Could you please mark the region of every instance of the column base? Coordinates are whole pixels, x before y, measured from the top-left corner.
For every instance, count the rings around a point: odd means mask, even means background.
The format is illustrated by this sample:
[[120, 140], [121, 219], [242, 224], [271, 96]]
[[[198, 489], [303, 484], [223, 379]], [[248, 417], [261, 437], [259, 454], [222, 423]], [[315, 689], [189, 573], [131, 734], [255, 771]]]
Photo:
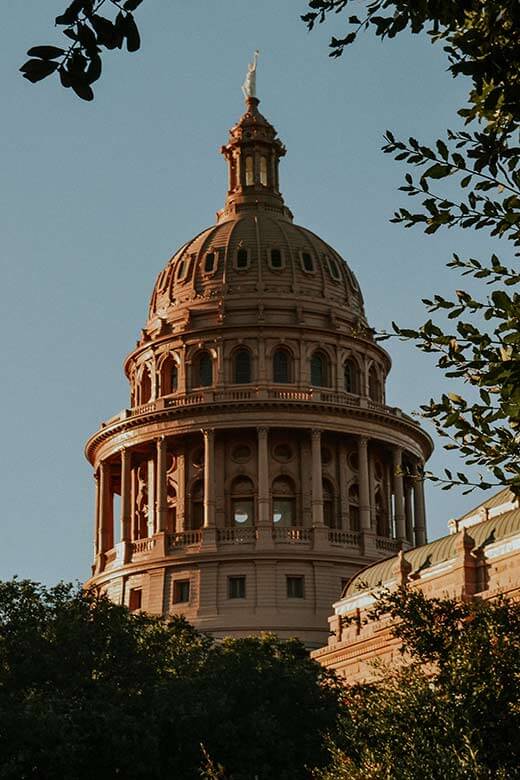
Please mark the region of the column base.
[[201, 547], [200, 549], [208, 552], [212, 552], [217, 550], [217, 529], [214, 527], [207, 527], [202, 529], [202, 534]]

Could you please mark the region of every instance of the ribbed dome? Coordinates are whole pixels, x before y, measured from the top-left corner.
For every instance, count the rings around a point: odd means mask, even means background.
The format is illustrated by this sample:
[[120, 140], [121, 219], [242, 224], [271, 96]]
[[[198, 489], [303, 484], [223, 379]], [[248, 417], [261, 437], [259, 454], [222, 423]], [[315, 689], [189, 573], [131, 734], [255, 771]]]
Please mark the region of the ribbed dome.
[[334, 310], [334, 316], [353, 326], [366, 327], [362, 295], [354, 274], [335, 250], [308, 229], [293, 224], [291, 211], [285, 206], [278, 184], [278, 163], [286, 151], [274, 128], [258, 111], [258, 98], [248, 98], [246, 112], [231, 130], [228, 142], [221, 150], [227, 160], [229, 169], [229, 186], [224, 209], [217, 214], [217, 224], [205, 230], [179, 249], [157, 279], [151, 300], [146, 331], [150, 336], [185, 319], [186, 311], [213, 301], [221, 308], [236, 298], [251, 297], [261, 306], [263, 299], [276, 297], [293, 307], [313, 301]]

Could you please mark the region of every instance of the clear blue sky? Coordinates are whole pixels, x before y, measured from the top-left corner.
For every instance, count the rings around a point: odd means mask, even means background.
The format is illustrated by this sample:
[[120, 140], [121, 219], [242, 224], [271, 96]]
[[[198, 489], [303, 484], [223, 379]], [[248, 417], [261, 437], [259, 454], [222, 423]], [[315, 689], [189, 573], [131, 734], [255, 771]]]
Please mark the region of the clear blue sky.
[[[385, 128], [429, 141], [455, 122], [454, 113], [463, 100], [467, 84], [449, 77], [442, 51], [424, 39], [408, 37], [383, 44], [368, 36], [338, 62], [327, 57], [327, 37], [340, 29], [340, 18], [309, 35], [298, 15], [306, 10], [305, 0], [146, 1], [138, 11], [144, 44], [138, 54], [109, 53], [93, 104], [85, 104], [51, 80], [33, 87], [17, 73], [29, 45], [59, 41], [52, 19], [66, 5], [58, 0], [4, 0], [0, 70], [2, 105], [0, 160], [1, 309], [3, 346], [1, 391], [2, 485], [0, 579], [16, 574], [52, 583], [60, 579], [86, 578], [92, 558], [93, 474], [82, 453], [85, 439], [104, 420], [128, 405], [128, 390], [121, 365], [143, 325], [154, 278], [176, 248], [214, 220], [214, 212], [222, 206], [226, 187], [225, 164], [217, 151], [243, 107], [240, 86], [253, 49], [261, 49], [258, 82], [261, 109], [276, 126], [289, 151], [281, 171], [282, 190], [297, 222], [317, 232], [348, 260], [361, 282], [370, 322], [384, 329], [394, 319], [407, 326], [424, 320], [421, 298], [435, 292], [447, 294], [461, 284], [457, 276], [443, 267], [453, 250], [484, 257], [491, 244], [470, 231], [427, 236], [389, 224], [388, 219], [405, 196], [397, 191], [404, 169], [379, 151]], [[389, 401], [409, 412], [444, 387], [431, 359], [407, 344], [390, 344], [394, 364], [389, 385]], [[444, 534], [447, 520], [476, 504], [480, 497], [428, 489], [430, 537]], [[439, 444], [430, 465], [437, 470], [448, 462]]]

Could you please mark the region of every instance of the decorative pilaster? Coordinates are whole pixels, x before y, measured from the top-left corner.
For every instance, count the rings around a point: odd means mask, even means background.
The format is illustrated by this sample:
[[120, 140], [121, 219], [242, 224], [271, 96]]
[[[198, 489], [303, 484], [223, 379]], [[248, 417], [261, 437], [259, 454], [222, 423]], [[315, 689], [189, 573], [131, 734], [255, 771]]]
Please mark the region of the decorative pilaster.
[[156, 501], [157, 511], [156, 526], [159, 533], [164, 532], [166, 528], [167, 522], [168, 505], [167, 500], [167, 448], [165, 436], [161, 436], [157, 441], [156, 445], [157, 449], [156, 457], [157, 469], [157, 503]]
[[120, 507], [121, 511], [120, 522], [120, 536], [121, 542], [129, 542], [131, 537], [131, 495], [132, 491], [131, 486], [131, 455], [130, 450], [123, 448], [121, 451], [121, 498]]
[[153, 456], [148, 459], [147, 466], [147, 486], [148, 502], [147, 506], [148, 512], [146, 519], [147, 525], [147, 536], [149, 537], [153, 536], [156, 530], [155, 496], [156, 496], [155, 464]]
[[359, 497], [360, 525], [362, 531], [371, 531], [370, 501], [369, 482], [368, 449], [368, 441], [367, 437], [360, 436], [358, 440], [359, 483]]
[[404, 502], [403, 477], [402, 468], [402, 449], [396, 446], [393, 452], [393, 464], [394, 468], [393, 475], [393, 483], [395, 502], [395, 531], [397, 539], [405, 539], [406, 537]]
[[177, 514], [175, 531], [179, 533], [185, 530], [185, 512], [186, 492], [185, 485], [186, 481], [185, 472], [185, 444], [177, 445], [178, 448], [177, 453]]
[[100, 514], [98, 550], [102, 556], [105, 552], [113, 547], [113, 504], [111, 492], [110, 477], [110, 467], [105, 461], [101, 461], [99, 469], [100, 476], [99, 480], [100, 486]]
[[269, 492], [269, 473], [268, 450], [268, 429], [264, 427], [257, 429], [258, 443], [258, 525], [266, 527], [271, 525]]
[[323, 491], [322, 470], [321, 447], [321, 431], [313, 429], [311, 434], [312, 440], [312, 523], [313, 527], [324, 527], [323, 510]]
[[203, 429], [204, 443], [204, 528], [213, 528], [215, 525], [215, 490], [214, 467], [214, 429]]
[[94, 549], [94, 568], [97, 568], [97, 561], [99, 553], [100, 525], [100, 486], [99, 469], [94, 472], [93, 476], [95, 481], [95, 499], [94, 522], [94, 541], [93, 545]]

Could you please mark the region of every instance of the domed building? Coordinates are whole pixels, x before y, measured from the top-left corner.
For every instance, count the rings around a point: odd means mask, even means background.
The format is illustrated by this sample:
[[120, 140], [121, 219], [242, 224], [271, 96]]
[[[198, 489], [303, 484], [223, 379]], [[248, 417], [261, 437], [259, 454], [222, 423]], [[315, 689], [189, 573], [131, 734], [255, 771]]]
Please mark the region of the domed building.
[[94, 567], [87, 585], [106, 591], [113, 600], [156, 614], [182, 613], [197, 627], [218, 637], [271, 630], [283, 637], [298, 636], [311, 648], [327, 642], [329, 609], [353, 574], [370, 563], [426, 541], [423, 483], [416, 475], [432, 451], [431, 440], [409, 416], [385, 403], [385, 385], [390, 366], [389, 355], [375, 342], [366, 318], [361, 290], [352, 271], [339, 254], [312, 231], [295, 224], [279, 189], [279, 162], [286, 152], [273, 127], [258, 110], [259, 99], [249, 96], [245, 111], [221, 150], [228, 164], [227, 200], [214, 225], [181, 246], [160, 274], [151, 297], [148, 319], [135, 350], [127, 357], [124, 368], [130, 384], [130, 407], [107, 421], [88, 441], [85, 452], [95, 471], [97, 491]]

